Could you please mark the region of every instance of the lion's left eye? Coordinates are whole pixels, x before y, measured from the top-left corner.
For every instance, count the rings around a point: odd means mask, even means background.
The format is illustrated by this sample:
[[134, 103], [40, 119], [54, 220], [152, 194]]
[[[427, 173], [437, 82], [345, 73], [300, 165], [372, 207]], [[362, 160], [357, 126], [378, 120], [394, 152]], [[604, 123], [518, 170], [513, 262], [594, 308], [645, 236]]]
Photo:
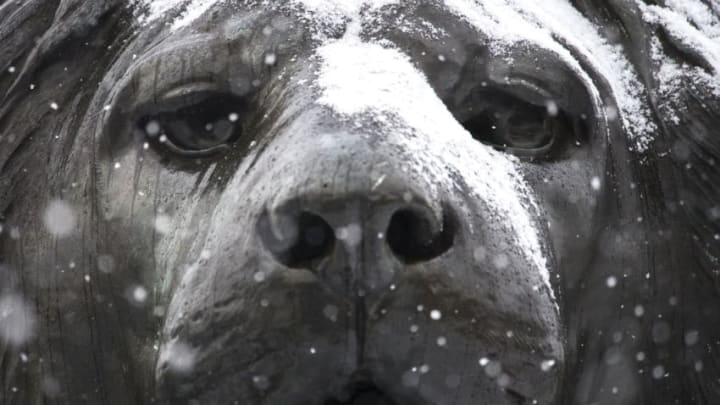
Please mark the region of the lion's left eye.
[[563, 146], [567, 145], [568, 141], [577, 138], [577, 128], [572, 119], [563, 112], [553, 103], [543, 106], [531, 104], [506, 94], [495, 93], [487, 98], [487, 103], [483, 105], [467, 119], [463, 121], [463, 125], [472, 135], [475, 139], [483, 143], [522, 157], [541, 158], [554, 158], [560, 153]]
[[242, 135], [245, 108], [239, 99], [229, 96], [202, 97], [200, 101], [186, 101], [181, 106], [145, 116], [140, 121], [138, 125], [155, 144], [179, 155], [195, 157], [210, 155], [225, 149]]

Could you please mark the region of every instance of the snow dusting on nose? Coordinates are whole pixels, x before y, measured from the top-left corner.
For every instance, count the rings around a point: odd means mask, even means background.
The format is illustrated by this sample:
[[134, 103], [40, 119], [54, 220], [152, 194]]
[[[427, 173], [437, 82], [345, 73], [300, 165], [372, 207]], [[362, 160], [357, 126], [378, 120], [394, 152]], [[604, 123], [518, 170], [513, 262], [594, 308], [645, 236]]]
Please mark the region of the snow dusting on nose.
[[360, 37], [361, 17], [359, 12], [347, 16], [350, 22], [344, 37], [338, 40], [329, 40], [317, 49], [320, 68], [316, 85], [321, 89], [318, 102], [342, 116], [369, 116], [384, 124], [383, 132], [393, 136], [392, 141], [400, 144], [435, 181], [443, 183], [445, 190], [452, 190], [457, 185], [447, 167], [456, 169], [473, 189], [476, 198], [485, 201], [497, 216], [505, 221], [505, 226], [514, 231], [516, 245], [524, 251], [529, 262], [537, 269], [550, 294], [554, 298], [547, 263], [532, 216], [538, 214], [532, 193], [516, 167], [515, 159], [477, 142], [456, 120], [436, 94], [426, 78], [412, 63], [408, 56], [386, 44], [365, 41]]

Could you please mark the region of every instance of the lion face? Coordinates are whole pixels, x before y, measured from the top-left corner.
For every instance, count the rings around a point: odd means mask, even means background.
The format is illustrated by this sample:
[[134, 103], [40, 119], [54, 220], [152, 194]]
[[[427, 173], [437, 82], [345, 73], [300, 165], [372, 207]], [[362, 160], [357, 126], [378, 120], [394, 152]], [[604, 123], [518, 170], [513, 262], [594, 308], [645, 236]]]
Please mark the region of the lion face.
[[[106, 372], [123, 374], [155, 400], [176, 403], [299, 404], [557, 404], [579, 398], [571, 385], [603, 374], [587, 361], [581, 377], [575, 375], [581, 360], [595, 358], [587, 347], [607, 347], [586, 336], [595, 332], [586, 319], [606, 321], [611, 348], [621, 347], [614, 330], [630, 327], [610, 310], [637, 307], [611, 290], [634, 282], [629, 268], [642, 268], [644, 190], [638, 190], [634, 163], [653, 148], [658, 127], [639, 79], [641, 74], [615, 40], [621, 33], [600, 25], [568, 3], [541, 9], [531, 2], [374, 0], [357, 2], [294, 0], [284, 4], [195, 0], [134, 2], [130, 34], [109, 46], [109, 63], [93, 70], [99, 84], [73, 105], [50, 104], [50, 109], [71, 115], [64, 127], [77, 135], [67, 144], [69, 168], [58, 175], [61, 192], [75, 197], [53, 198], [40, 219], [27, 219], [25, 229], [42, 228], [60, 243], [59, 255], [89, 257], [86, 271], [66, 275], [68, 290], [55, 304], [80, 302], [82, 290], [128, 330], [98, 331], [100, 342], [119, 331], [129, 346], [111, 349]], [[122, 389], [110, 384], [107, 402], [122, 397]], [[636, 396], [608, 390], [620, 404]], [[637, 374], [628, 367], [619, 374], [634, 382]], [[638, 284], [651, 278], [638, 269]]]
[[[173, 398], [216, 402], [319, 403], [330, 398], [348, 399], [357, 385], [370, 384], [399, 403], [472, 403], [478, 394], [491, 403], [515, 403], [520, 398], [550, 403], [558, 393], [564, 361], [563, 335], [553, 276], [583, 269], [592, 240], [591, 231], [603, 192], [604, 158], [611, 130], [590, 74], [577, 72], [560, 56], [520, 37], [501, 43], [456, 5], [418, 4], [367, 5], [349, 11], [334, 3], [330, 12], [299, 3], [287, 7], [214, 5], [206, 17], [169, 29], [150, 46], [129, 46], [138, 57], [123, 73], [106, 103], [117, 112], [97, 134], [108, 147], [103, 163], [105, 217], [123, 225], [112, 241], [159, 229], [156, 248], [168, 254], [171, 297], [163, 327], [157, 373], [161, 388]], [[152, 272], [158, 265], [151, 256], [134, 264]], [[191, 359], [191, 364], [175, 365], [179, 353]]]

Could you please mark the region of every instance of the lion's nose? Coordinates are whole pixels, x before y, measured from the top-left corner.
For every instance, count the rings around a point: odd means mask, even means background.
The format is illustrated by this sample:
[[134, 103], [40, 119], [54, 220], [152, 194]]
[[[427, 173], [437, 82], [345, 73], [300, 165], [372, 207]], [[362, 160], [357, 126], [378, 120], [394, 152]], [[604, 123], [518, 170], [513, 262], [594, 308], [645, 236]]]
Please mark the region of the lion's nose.
[[444, 254], [452, 247], [456, 230], [450, 208], [442, 204], [431, 204], [421, 193], [385, 191], [380, 194], [367, 193], [331, 194], [316, 193], [282, 203], [276, 207], [267, 209], [260, 218], [257, 229], [262, 242], [274, 259], [290, 269], [306, 269], [315, 272], [332, 288], [346, 293], [353, 289], [362, 292], [370, 292], [390, 286], [398, 271], [411, 265], [433, 260]]

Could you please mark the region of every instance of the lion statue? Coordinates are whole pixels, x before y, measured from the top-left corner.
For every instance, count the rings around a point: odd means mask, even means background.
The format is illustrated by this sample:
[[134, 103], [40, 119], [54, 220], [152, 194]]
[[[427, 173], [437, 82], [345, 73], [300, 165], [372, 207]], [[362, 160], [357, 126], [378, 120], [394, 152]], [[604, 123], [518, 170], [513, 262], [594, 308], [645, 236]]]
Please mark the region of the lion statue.
[[97, 0], [0, 0], [0, 404], [531, 405], [655, 405], [720, 404], [720, 3], [716, 0]]

